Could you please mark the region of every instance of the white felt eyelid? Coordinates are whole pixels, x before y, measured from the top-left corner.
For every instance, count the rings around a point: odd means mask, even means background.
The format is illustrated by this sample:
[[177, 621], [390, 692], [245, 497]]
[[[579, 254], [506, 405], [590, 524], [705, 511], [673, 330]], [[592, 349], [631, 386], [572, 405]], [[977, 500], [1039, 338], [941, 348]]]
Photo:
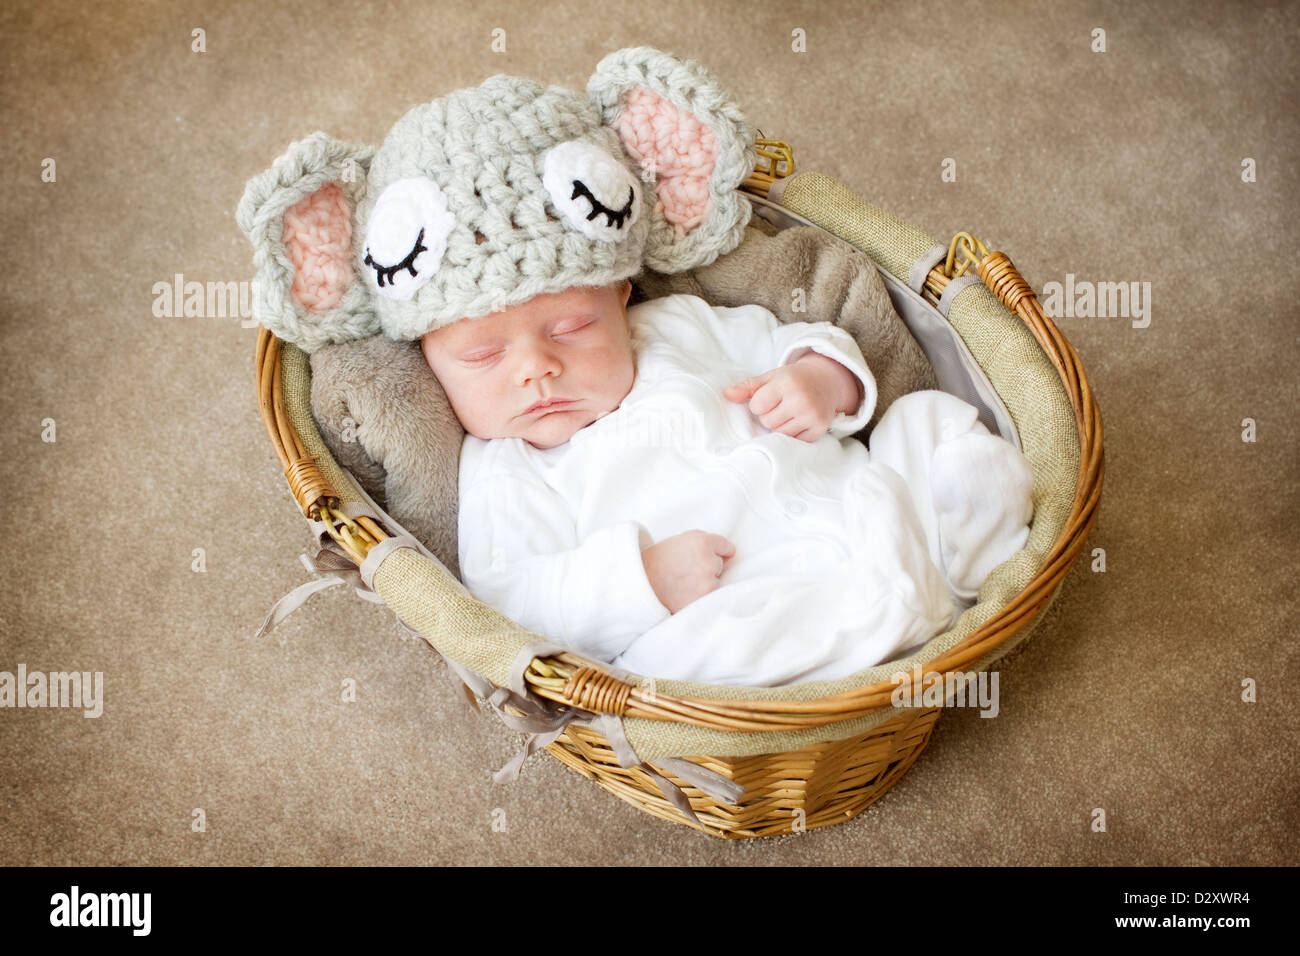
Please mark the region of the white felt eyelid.
[[569, 225], [590, 239], [617, 242], [629, 235], [640, 214], [641, 184], [625, 165], [605, 150], [589, 142], [575, 140], [556, 145], [544, 156], [542, 181], [553, 205]]
[[362, 266], [371, 288], [390, 299], [409, 300], [436, 272], [446, 251], [447, 239], [456, 223], [455, 216], [449, 211], [446, 195], [431, 179], [416, 177], [397, 181], [386, 188], [378, 199], [367, 224], [366, 243]]

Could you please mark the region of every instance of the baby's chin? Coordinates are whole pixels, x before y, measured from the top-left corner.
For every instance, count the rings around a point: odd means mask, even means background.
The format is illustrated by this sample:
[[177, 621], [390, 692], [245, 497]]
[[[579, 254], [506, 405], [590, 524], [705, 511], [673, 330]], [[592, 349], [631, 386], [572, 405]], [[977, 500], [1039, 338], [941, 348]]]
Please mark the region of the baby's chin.
[[579, 431], [599, 418], [589, 410], [588, 409], [561, 410], [549, 413], [536, 421], [520, 436], [537, 449], [546, 450], [566, 443]]

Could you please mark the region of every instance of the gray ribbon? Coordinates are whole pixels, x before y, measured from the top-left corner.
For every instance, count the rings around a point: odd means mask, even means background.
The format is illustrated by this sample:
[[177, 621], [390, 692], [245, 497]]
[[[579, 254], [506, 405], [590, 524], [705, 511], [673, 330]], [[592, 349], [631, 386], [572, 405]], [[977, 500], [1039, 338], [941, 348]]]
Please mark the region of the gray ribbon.
[[[309, 572], [327, 575], [300, 585], [286, 594], [273, 605], [266, 619], [254, 636], [260, 638], [286, 617], [300, 607], [315, 593], [340, 585], [352, 585], [357, 596], [372, 603], [384, 603], [373, 587], [373, 576], [386, 557], [399, 547], [412, 548], [432, 560], [436, 560], [426, 547], [378, 508], [354, 478], [352, 483], [365, 500], [344, 501], [338, 509], [349, 518], [368, 517], [391, 528], [396, 533], [372, 547], [359, 569], [334, 541], [324, 521], [308, 519], [314, 538], [314, 551], [313, 555], [301, 554], [300, 559]], [[399, 619], [399, 623], [412, 635], [422, 636]]]
[[968, 286], [982, 281], [976, 272], [972, 271], [949, 282], [936, 305], [937, 310], [946, 318], [947, 317], [953, 301], [958, 293]]
[[[518, 652], [509, 669], [509, 689], [496, 687], [490, 682], [447, 658], [448, 662], [478, 696], [487, 698], [487, 702], [506, 725], [529, 734], [522, 750], [494, 774], [494, 781], [500, 783], [516, 781], [525, 761], [537, 750], [552, 745], [569, 725], [585, 726], [602, 735], [609, 743], [621, 768], [639, 767], [654, 779], [666, 799], [696, 824], [703, 826], [684, 792], [675, 784], [638, 757], [627, 738], [622, 719], [612, 714], [593, 714], [573, 707], [552, 711], [540, 708], [546, 716], [537, 715], [524, 718], [505, 712], [504, 707], [507, 702], [525, 711], [524, 703], [539, 707], [525, 685], [523, 675], [533, 658], [564, 651], [563, 647], [548, 641], [528, 643]], [[743, 786], [714, 771], [681, 758], [662, 758], [657, 761], [660, 766], [717, 801], [734, 805], [744, 796]], [[611, 667], [610, 672], [621, 680], [628, 676], [628, 672]]]
[[348, 585], [353, 587], [358, 597], [373, 603], [383, 603], [382, 599], [362, 580], [359, 569], [346, 555], [332, 548], [319, 548], [314, 555], [301, 554], [300, 558], [304, 566], [309, 572], [326, 575], [293, 588], [273, 605], [263, 623], [254, 636], [260, 638], [271, 630], [281, 621], [300, 607], [315, 593], [340, 585]]
[[715, 800], [735, 806], [744, 797], [745, 789], [743, 785], [722, 775], [683, 758], [672, 757], [658, 759], [657, 764], [663, 769], [686, 781]]

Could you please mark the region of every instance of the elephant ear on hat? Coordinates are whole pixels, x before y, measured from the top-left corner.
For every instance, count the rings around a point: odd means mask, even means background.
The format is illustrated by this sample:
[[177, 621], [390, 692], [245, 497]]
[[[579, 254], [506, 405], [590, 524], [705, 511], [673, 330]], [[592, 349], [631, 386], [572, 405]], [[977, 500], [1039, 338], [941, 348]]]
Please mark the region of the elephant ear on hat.
[[367, 337], [380, 330], [372, 298], [356, 270], [355, 212], [364, 197], [373, 147], [337, 141], [320, 131], [295, 143], [271, 167], [248, 181], [235, 218], [253, 246], [256, 271], [253, 290], [254, 315], [273, 334], [311, 353], [325, 345]]
[[753, 170], [756, 160], [754, 130], [734, 102], [697, 61], [681, 59], [648, 46], [618, 50], [601, 60], [587, 85], [587, 94], [601, 114], [603, 123], [616, 131], [626, 152], [641, 166], [655, 196], [644, 256], [645, 264], [660, 273], [671, 274], [706, 265], [738, 246], [753, 208], [738, 189]]

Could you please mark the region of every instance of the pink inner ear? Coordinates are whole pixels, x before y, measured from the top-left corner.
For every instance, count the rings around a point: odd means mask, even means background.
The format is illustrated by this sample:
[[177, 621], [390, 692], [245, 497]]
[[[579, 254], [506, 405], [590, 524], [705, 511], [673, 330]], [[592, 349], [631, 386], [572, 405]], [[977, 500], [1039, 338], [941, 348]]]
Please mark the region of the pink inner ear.
[[627, 92], [624, 109], [614, 125], [628, 153], [645, 167], [654, 171], [658, 201], [655, 207], [674, 228], [679, 238], [705, 220], [711, 208], [709, 185], [717, 155], [717, 142], [713, 130], [691, 114], [682, 110], [651, 91], [638, 88]]
[[338, 306], [353, 276], [351, 265], [351, 231], [350, 206], [341, 189], [334, 183], [328, 183], [287, 210], [283, 218], [283, 240], [295, 269], [291, 292], [294, 298], [309, 311], [317, 313], [328, 311]]

